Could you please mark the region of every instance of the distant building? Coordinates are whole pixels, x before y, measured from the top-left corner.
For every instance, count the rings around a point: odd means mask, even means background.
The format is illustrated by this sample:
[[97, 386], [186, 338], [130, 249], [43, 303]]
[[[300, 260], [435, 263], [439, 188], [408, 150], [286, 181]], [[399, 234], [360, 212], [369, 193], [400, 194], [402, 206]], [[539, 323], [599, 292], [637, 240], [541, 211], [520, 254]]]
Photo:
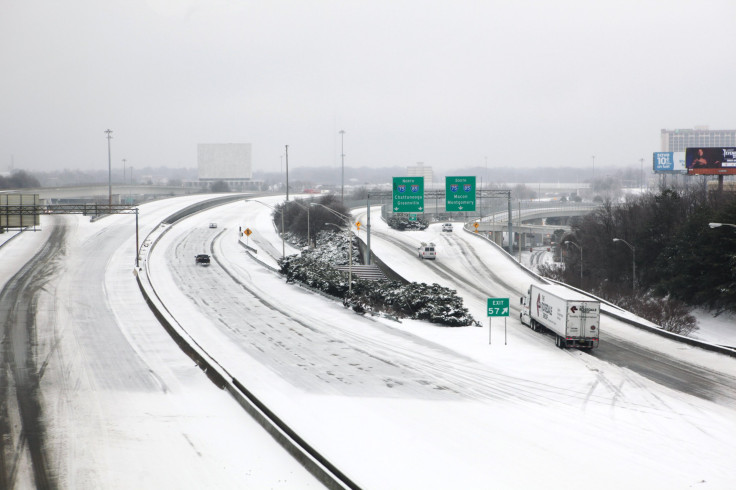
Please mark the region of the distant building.
[[251, 153], [251, 144], [234, 144], [198, 144], [198, 181], [185, 183], [186, 186], [209, 188], [213, 183], [223, 181], [231, 191], [259, 190], [264, 182], [252, 180]]
[[416, 166], [407, 166], [407, 177], [424, 177], [424, 183], [425, 187], [433, 182], [433, 172], [432, 167], [424, 166], [424, 162], [418, 162]]
[[661, 151], [666, 152], [683, 152], [689, 147], [736, 147], [736, 130], [710, 130], [708, 126], [697, 126], [693, 129], [675, 129], [673, 130], [661, 129]]

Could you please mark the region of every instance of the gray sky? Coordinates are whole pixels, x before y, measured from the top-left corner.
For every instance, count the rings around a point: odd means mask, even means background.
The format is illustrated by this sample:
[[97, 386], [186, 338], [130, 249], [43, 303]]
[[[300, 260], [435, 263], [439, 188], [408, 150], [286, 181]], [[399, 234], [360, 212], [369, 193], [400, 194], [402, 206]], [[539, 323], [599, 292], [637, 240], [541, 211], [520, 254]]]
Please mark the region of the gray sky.
[[253, 143], [253, 169], [279, 171], [285, 144], [289, 145], [289, 166], [340, 166], [340, 130], [344, 128], [345, 166], [403, 166], [422, 162], [439, 170], [476, 165], [501, 166], [569, 166], [590, 168], [594, 154], [596, 171], [607, 166], [651, 165], [651, 152], [660, 150], [660, 130], [707, 124], [712, 129], [734, 129], [736, 70], [734, 61], [736, 4], [735, 0], [493, 1], [374, 0], [370, 1], [104, 0], [0, 0], [0, 168], [34, 170], [107, 168], [106, 128], [113, 129], [112, 166], [143, 166], [196, 167], [196, 143]]

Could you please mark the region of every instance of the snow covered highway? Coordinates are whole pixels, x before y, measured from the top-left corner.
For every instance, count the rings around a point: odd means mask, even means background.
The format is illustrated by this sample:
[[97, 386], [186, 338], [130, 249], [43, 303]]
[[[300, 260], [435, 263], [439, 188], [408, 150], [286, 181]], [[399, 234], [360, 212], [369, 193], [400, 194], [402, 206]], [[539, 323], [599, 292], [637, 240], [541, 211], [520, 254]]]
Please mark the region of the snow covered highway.
[[[324, 454], [363, 487], [479, 488], [488, 480], [507, 488], [542, 487], [544, 478], [525, 470], [529, 464], [553, 473], [569, 453], [603, 455], [606, 463], [592, 474], [582, 471], [565, 483], [570, 487], [640, 485], [675, 488], [703, 480], [726, 488], [735, 476], [725, 456], [733, 449], [723, 431], [733, 434], [733, 403], [727, 387], [733, 386], [734, 360], [711, 352], [687, 354], [693, 366], [701, 365], [726, 380], [725, 390], [700, 398], [658, 384], [628, 369], [578, 351], [558, 351], [549, 339], [509, 320], [510, 341], [504, 346], [502, 330], [494, 324], [494, 343], [488, 344], [488, 328], [443, 328], [412, 321], [393, 322], [382, 318], [356, 316], [336, 302], [286, 283], [258, 260], [273, 264], [280, 245], [269, 219], [270, 210], [255, 203], [235, 203], [191, 219], [157, 244], [151, 266], [152, 276], [188, 332], [223, 363]], [[448, 278], [465, 275], [457, 262], [466, 261], [477, 274], [454, 283], [477, 318], [482, 319], [486, 299], [478, 290], [500, 295], [509, 290], [523, 291], [531, 278], [512, 263], [463, 252], [463, 247], [447, 247], [436, 263], [419, 261], [410, 246], [391, 248], [397, 237], [380, 241], [381, 223], [374, 220], [373, 248], [380, 258], [410, 279], [437, 283], [436, 276]], [[271, 246], [252, 256], [244, 252], [235, 231], [242, 227], [252, 228], [251, 243], [270, 240]], [[209, 249], [216, 261], [208, 269], [196, 268], [191, 255]], [[648, 350], [683, 349], [679, 346], [649, 345]], [[663, 341], [649, 334], [638, 340], [655, 344]], [[207, 230], [205, 223], [217, 219], [218, 233]], [[690, 453], [706, 451], [708, 458], [693, 460]], [[409, 240], [424, 241], [429, 237], [415, 235]], [[643, 457], [655, 449], [659, 455]]]
[[[444, 235], [437, 224], [422, 232], [394, 232], [378, 219], [373, 218], [372, 251], [405, 279], [453, 287], [483, 327], [446, 328], [418, 321], [356, 315], [341, 303], [285, 281], [273, 268], [281, 252], [298, 253], [275, 234], [268, 205], [242, 200], [202, 211], [168, 226], [159, 222], [202, 196], [167, 200], [141, 206], [142, 238], [153, 232], [144, 248], [142, 266], [167, 312], [195, 343], [361, 488], [692, 488], [732, 488], [736, 482], [733, 458], [736, 451], [736, 359], [662, 338], [606, 318], [599, 349], [592, 354], [555, 348], [553, 340], [518, 323], [518, 298], [535, 278], [490, 244], [460, 230]], [[22, 427], [12, 373], [3, 386], [4, 426], [3, 488], [24, 488], [38, 485], [40, 469], [52, 488], [318, 488], [322, 485], [291, 457], [177, 347], [146, 305], [132, 272], [135, 256], [131, 217], [111, 216], [93, 223], [79, 216], [45, 221], [42, 232], [24, 234], [0, 249], [0, 256], [12, 256], [18, 267], [3, 266], [2, 314], [7, 316], [3, 345], [22, 349], [31, 345], [39, 411], [36, 424]], [[46, 241], [61, 245], [39, 262], [43, 267], [31, 298], [18, 297], [16, 273]], [[503, 321], [495, 318], [490, 336], [485, 310], [487, 297], [510, 297], [513, 311], [504, 336]], [[420, 261], [415, 254], [419, 241], [435, 241], [439, 253], [436, 261]], [[7, 338], [22, 329], [19, 317], [32, 318], [34, 339]], [[2, 354], [6, 373], [21, 372], [5, 346]], [[257, 253], [247, 253], [239, 230], [253, 230], [247, 244]], [[194, 255], [211, 254], [210, 266], [195, 264]], [[59, 228], [64, 238], [48, 239]], [[277, 197], [258, 199], [271, 206]]]

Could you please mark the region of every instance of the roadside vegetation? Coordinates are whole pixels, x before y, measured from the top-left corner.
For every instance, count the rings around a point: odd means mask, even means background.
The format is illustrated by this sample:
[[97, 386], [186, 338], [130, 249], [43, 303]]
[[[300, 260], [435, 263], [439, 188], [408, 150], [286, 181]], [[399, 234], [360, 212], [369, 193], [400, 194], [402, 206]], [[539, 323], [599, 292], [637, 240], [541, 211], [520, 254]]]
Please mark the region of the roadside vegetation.
[[[477, 324], [455, 291], [437, 284], [413, 283], [406, 284], [396, 281], [373, 281], [361, 279], [354, 275], [349, 283], [349, 273], [340, 271], [335, 267], [348, 265], [350, 255], [346, 233], [337, 230], [338, 226], [326, 225], [336, 222], [338, 217], [323, 207], [328, 207], [335, 212], [346, 215], [348, 212], [335, 197], [328, 195], [315, 200], [299, 200], [286, 202], [273, 212], [274, 224], [281, 231], [281, 214], [283, 210], [285, 237], [290, 243], [302, 248], [302, 253], [279, 259], [281, 270], [288, 282], [297, 282], [342, 300], [344, 305], [357, 313], [423, 320], [440, 325], [455, 327], [468, 326]], [[360, 264], [360, 251], [355, 237], [351, 234], [352, 257], [354, 266]], [[307, 232], [313, 247], [307, 248]], [[309, 208], [309, 230], [307, 231], [307, 212]], [[321, 206], [310, 206], [310, 202], [316, 202]]]
[[667, 330], [686, 335], [697, 328], [696, 320], [690, 313], [694, 307], [702, 307], [716, 312], [736, 311], [736, 229], [728, 227], [710, 228], [708, 222], [736, 223], [736, 197], [728, 193], [706, 193], [701, 189], [665, 189], [657, 193], [628, 198], [619, 204], [607, 198], [600, 209], [573, 222], [571, 232], [560, 240], [571, 241], [583, 248], [584, 254], [582, 285], [580, 275], [580, 251], [574, 246], [562, 245], [563, 268], [547, 266], [541, 268], [540, 273], [588, 291], [660, 325]]

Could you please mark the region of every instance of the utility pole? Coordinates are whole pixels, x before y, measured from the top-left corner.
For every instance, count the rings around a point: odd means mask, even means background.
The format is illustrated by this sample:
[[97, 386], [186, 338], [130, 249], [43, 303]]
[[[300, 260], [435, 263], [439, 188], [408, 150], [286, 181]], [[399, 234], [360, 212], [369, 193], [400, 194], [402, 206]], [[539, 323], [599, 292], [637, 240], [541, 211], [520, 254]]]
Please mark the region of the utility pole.
[[344, 205], [344, 156], [345, 158], [344, 149], [344, 137], [345, 131], [340, 129], [341, 141], [341, 165], [342, 169], [341, 174], [341, 201]]
[[289, 189], [288, 168], [288, 145], [285, 145], [285, 151], [286, 171], [286, 201], [289, 201]]
[[109, 203], [107, 204], [111, 205], [112, 203], [111, 184], [111, 154], [110, 141], [112, 137], [111, 135], [113, 131], [108, 129], [104, 131], [107, 135], [108, 143], [108, 153], [109, 175], [108, 184], [109, 192]]

